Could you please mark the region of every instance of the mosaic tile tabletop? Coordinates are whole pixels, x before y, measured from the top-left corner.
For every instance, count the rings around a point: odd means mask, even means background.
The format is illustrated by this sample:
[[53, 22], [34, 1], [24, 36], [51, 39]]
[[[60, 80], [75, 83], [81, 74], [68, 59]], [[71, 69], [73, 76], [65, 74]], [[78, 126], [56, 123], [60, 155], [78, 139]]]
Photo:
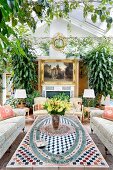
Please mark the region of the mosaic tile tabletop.
[[[85, 170], [89, 169], [98, 170], [96, 169], [108, 170], [109, 168], [106, 162], [98, 149], [89, 135], [85, 130], [80, 122], [77, 117], [67, 117], [61, 116], [60, 119], [60, 125], [58, 130], [54, 130], [52, 126], [51, 119], [51, 117], [45, 117], [36, 119], [36, 120], [33, 124], [30, 130], [26, 135], [13, 156], [7, 166], [7, 170], [16, 169], [26, 169], [31, 170], [35, 169], [40, 170], [44, 169], [49, 170], [54, 170], [52, 169], [59, 170], [73, 170]], [[37, 143], [39, 140], [44, 141], [46, 141], [46, 146], [41, 148], [37, 148]]]

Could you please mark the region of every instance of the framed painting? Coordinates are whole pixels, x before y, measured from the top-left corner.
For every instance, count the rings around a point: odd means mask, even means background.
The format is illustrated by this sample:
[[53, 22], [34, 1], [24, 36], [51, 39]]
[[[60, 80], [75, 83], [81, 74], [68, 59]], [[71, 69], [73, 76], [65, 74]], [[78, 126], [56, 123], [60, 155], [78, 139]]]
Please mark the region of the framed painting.
[[41, 82], [47, 84], [68, 84], [66, 83], [70, 84], [73, 84], [75, 81], [75, 64], [74, 60], [42, 60], [41, 65], [41, 71], [42, 75]]

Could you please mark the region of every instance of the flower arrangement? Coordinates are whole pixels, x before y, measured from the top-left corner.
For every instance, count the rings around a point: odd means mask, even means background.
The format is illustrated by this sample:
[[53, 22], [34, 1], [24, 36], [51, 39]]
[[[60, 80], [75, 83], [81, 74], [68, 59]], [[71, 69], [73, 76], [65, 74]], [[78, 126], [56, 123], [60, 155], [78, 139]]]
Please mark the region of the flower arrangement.
[[70, 108], [70, 102], [69, 102], [66, 100], [62, 100], [55, 98], [51, 98], [53, 99], [48, 99], [46, 103], [45, 101], [44, 107], [48, 112], [49, 114], [58, 115], [56, 114], [60, 115], [64, 115], [66, 110], [69, 110]]

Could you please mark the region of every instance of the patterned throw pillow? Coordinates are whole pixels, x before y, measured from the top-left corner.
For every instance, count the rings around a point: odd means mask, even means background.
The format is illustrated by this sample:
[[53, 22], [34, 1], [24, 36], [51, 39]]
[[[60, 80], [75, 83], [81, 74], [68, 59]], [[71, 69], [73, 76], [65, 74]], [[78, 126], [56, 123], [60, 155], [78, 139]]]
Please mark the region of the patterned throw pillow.
[[36, 104], [34, 107], [35, 112], [37, 110], [43, 110], [43, 105], [41, 104]]
[[0, 120], [4, 120], [15, 116], [15, 114], [11, 107], [12, 106], [7, 105], [5, 106], [0, 106]]
[[106, 119], [111, 120], [113, 121], [113, 107], [109, 106], [105, 106], [105, 109], [102, 117]]

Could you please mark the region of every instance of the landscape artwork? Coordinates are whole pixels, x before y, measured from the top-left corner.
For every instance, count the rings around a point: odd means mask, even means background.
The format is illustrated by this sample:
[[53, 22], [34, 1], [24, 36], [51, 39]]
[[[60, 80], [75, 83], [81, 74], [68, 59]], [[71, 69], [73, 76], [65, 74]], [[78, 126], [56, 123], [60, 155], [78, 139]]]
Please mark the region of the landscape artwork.
[[73, 81], [73, 63], [61, 62], [54, 62], [56, 63], [52, 62], [45, 62], [44, 65], [44, 81]]

